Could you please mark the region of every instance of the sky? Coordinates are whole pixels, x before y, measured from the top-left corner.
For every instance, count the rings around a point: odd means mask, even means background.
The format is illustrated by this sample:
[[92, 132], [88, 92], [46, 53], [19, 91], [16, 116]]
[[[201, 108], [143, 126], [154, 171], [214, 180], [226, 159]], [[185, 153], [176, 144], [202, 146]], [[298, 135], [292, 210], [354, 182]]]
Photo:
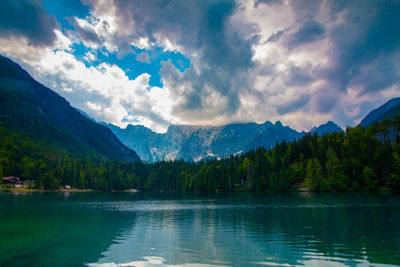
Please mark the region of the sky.
[[23, 67], [37, 80], [66, 98], [71, 104], [97, 120], [125, 127], [129, 124], [143, 125], [157, 132], [165, 132], [169, 124], [212, 125], [223, 125], [228, 123], [277, 121], [301, 131], [331, 120], [343, 127], [347, 125], [354, 126], [370, 111], [394, 97], [400, 96], [400, 1], [340, 0], [240, 0], [234, 1], [200, 0], [0, 0], [0, 54], [11, 58]]

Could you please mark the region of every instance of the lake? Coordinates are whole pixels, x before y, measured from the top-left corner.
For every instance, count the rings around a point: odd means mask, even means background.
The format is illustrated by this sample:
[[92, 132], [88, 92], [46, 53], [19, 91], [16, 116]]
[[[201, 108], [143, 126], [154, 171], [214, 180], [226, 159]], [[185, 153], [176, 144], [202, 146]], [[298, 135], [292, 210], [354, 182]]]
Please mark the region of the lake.
[[20, 194], [0, 193], [0, 266], [197, 266], [400, 266], [400, 197], [391, 195], [310, 193], [262, 194], [249, 193], [231, 194], [187, 194], [139, 193], [41, 193]]

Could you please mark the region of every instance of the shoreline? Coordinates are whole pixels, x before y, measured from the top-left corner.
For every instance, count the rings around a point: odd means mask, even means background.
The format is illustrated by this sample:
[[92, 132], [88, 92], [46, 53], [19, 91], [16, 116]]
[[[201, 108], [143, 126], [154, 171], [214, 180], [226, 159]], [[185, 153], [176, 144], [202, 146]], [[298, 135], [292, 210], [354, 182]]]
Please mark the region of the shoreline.
[[[15, 187], [13, 188], [3, 188], [1, 185], [0, 190], [0, 194], [1, 192], [8, 193], [6, 192], [15, 193], [31, 193], [42, 192], [40, 193], [49, 192], [73, 192], [73, 193], [77, 192], [81, 193], [94, 192], [106, 192], [102, 190], [88, 189], [79, 189], [75, 188], [67, 189], [61, 188], [57, 190], [36, 189], [32, 188]], [[110, 192], [128, 192], [132, 193], [139, 192], [139, 190], [135, 189], [127, 189], [123, 190], [113, 190]]]

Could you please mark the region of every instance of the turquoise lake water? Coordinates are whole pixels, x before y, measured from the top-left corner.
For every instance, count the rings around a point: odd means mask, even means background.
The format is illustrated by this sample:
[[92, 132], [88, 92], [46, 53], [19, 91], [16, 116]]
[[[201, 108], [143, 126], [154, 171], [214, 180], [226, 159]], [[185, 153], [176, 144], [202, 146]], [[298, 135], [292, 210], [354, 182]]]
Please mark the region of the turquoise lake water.
[[349, 194], [320, 194], [302, 193], [280, 194], [206, 194], [88, 193], [42, 193], [18, 194], [0, 193], [0, 266], [211, 266], [400, 266], [400, 197], [391, 195]]

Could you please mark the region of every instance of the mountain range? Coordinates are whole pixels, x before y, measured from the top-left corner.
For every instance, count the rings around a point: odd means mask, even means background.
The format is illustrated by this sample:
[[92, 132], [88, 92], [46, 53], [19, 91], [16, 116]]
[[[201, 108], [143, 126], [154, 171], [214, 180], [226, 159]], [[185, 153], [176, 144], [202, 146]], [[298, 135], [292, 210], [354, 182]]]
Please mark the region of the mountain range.
[[122, 144], [108, 128], [89, 119], [83, 115], [78, 110], [73, 107], [62, 97], [50, 89], [37, 82], [24, 70], [18, 65], [7, 58], [0, 56], [0, 126], [47, 145], [56, 146], [71, 153], [113, 160], [126, 161], [136, 161], [140, 160], [136, 152]]
[[[168, 128], [167, 132], [162, 134], [156, 133], [143, 126], [137, 125], [129, 125], [124, 130], [112, 124], [106, 124], [123, 143], [137, 152], [142, 160], [151, 162], [153, 161], [183, 159], [189, 161], [196, 161], [209, 158], [222, 158], [255, 149], [260, 146], [267, 148], [274, 146], [277, 142], [294, 140], [306, 134], [306, 132], [299, 132], [287, 126], [283, 126], [279, 121], [274, 124], [268, 121], [262, 124], [252, 123], [232, 124], [216, 127], [208, 127], [181, 125], [172, 125]], [[367, 127], [375, 122], [379, 122], [387, 118], [392, 119], [400, 114], [400, 97], [390, 100], [370, 113], [360, 122], [360, 126]], [[322, 136], [323, 134], [341, 131], [343, 130], [331, 120], [326, 123], [311, 129], [309, 133]]]
[[[153, 161], [182, 159], [190, 161], [196, 161], [209, 158], [221, 158], [255, 149], [260, 146], [267, 148], [274, 146], [277, 142], [286, 141], [291, 141], [306, 134], [306, 132], [299, 132], [287, 126], [283, 126], [279, 121], [274, 124], [268, 121], [262, 124], [252, 123], [232, 124], [216, 127], [208, 127], [181, 125], [172, 125], [168, 128], [167, 132], [162, 134], [156, 133], [143, 126], [137, 125], [129, 125], [124, 130], [112, 124], [103, 124], [111, 129], [116, 136], [126, 145], [135, 150], [144, 161]], [[372, 111], [360, 122], [361, 126], [366, 127], [370, 126], [375, 121], [379, 122], [387, 118], [392, 119], [396, 116], [400, 115], [400, 97], [392, 99], [383, 105]], [[323, 134], [341, 131], [343, 130], [331, 120], [326, 123], [312, 129], [308, 132], [322, 136]]]
[[[262, 124], [252, 123], [241, 123], [207, 127], [183, 125], [170, 125], [166, 133], [161, 134], [156, 133], [145, 127], [140, 125], [128, 125], [124, 130], [112, 124], [106, 124], [123, 143], [137, 152], [141, 159], [145, 161], [176, 160], [182, 159], [188, 161], [196, 161], [209, 158], [222, 158], [255, 149], [261, 146], [268, 148], [273, 147], [277, 142], [294, 140], [303, 136], [307, 132], [299, 132], [287, 126], [283, 126], [280, 120], [274, 124], [268, 121]], [[328, 132], [332, 132], [341, 131], [342, 129], [332, 122], [312, 128], [311, 132], [321, 135]]]
[[[0, 55], [0, 127], [15, 131], [20, 134], [47, 145], [54, 145], [72, 153], [88, 155], [112, 160], [125, 161], [137, 161], [141, 159], [148, 162], [164, 160], [176, 160], [197, 161], [210, 158], [222, 158], [255, 149], [261, 146], [268, 148], [273, 147], [277, 142], [294, 140], [303, 136], [308, 132], [299, 132], [287, 126], [283, 126], [280, 121], [274, 123], [267, 121], [261, 124], [255, 123], [239, 123], [220, 126], [208, 126], [170, 125], [166, 133], [156, 133], [143, 126], [137, 125], [129, 125], [124, 129], [111, 124], [97, 122], [84, 112], [73, 107], [62, 97], [50, 89], [37, 82], [24, 70], [17, 64]], [[376, 121], [380, 121], [386, 118], [393, 118], [400, 113], [400, 97], [392, 99], [380, 107], [372, 111], [361, 121], [360, 125], [366, 127]], [[325, 124], [312, 128], [308, 133], [321, 135], [332, 132], [343, 131], [334, 122], [330, 121]]]

